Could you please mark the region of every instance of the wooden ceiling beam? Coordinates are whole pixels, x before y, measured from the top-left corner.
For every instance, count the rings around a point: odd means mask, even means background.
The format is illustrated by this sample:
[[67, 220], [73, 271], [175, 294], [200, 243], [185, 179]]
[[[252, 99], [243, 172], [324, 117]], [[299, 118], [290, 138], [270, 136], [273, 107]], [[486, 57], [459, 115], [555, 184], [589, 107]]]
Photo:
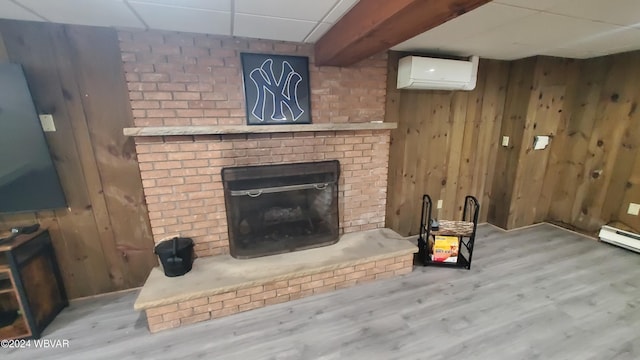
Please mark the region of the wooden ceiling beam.
[[361, 0], [326, 33], [315, 43], [315, 61], [318, 66], [349, 66], [372, 55], [388, 49], [400, 43], [491, 1], [492, 0]]

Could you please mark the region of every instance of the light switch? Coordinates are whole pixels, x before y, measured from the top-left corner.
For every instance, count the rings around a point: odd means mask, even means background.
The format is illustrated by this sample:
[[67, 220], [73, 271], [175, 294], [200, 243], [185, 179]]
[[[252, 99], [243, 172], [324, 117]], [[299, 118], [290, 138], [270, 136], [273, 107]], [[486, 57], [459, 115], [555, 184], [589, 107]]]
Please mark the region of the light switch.
[[443, 206], [443, 199], [442, 201], [441, 199], [437, 201], [437, 209], [441, 209]]
[[48, 132], [55, 132], [56, 130], [53, 118], [53, 116], [49, 114], [40, 114], [39, 117], [43, 131]]
[[504, 147], [508, 147], [509, 145], [509, 136], [503, 136], [502, 139], [502, 146]]
[[632, 215], [636, 216], [640, 214], [640, 204], [632, 203], [630, 203], [628, 209], [627, 213], [631, 215]]

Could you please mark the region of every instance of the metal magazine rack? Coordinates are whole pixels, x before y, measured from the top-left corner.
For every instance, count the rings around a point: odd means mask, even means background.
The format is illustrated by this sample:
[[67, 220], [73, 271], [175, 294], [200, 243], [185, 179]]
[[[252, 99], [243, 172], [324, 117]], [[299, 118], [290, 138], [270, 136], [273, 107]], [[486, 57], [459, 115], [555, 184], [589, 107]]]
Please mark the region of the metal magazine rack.
[[430, 195], [423, 195], [420, 229], [418, 241], [419, 251], [417, 255], [420, 262], [426, 266], [440, 266], [470, 269], [471, 265], [476, 234], [480, 206], [478, 200], [472, 196], [466, 196], [464, 201], [462, 221], [438, 220], [438, 228], [432, 227], [432, 203]]

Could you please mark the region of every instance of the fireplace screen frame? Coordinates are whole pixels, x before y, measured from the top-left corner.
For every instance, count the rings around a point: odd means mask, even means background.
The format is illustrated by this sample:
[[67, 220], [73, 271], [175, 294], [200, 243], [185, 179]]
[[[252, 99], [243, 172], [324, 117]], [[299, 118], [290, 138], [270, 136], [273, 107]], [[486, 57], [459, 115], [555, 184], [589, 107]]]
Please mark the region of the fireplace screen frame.
[[[335, 244], [339, 239], [339, 187], [340, 165], [338, 160], [326, 161], [222, 168], [221, 174], [223, 182], [230, 254], [233, 258], [243, 259], [296, 251]], [[265, 239], [254, 251], [247, 249], [248, 233], [242, 234], [243, 225], [251, 233], [254, 228], [245, 221], [251, 217], [248, 210], [253, 202], [257, 205], [275, 198], [277, 202], [295, 199], [302, 200], [303, 206], [285, 208], [273, 207], [287, 216], [295, 216], [305, 213], [311, 228], [321, 228], [318, 234], [302, 235], [284, 235], [282, 240], [267, 239], [268, 235], [262, 235]], [[317, 223], [318, 216], [307, 215], [321, 213], [316, 209], [310, 211], [309, 198], [315, 196], [323, 205], [321, 221]], [[264, 224], [263, 217], [257, 220], [255, 216], [250, 218]], [[270, 212], [267, 208], [261, 215], [265, 217]], [[288, 198], [278, 197], [278, 194], [288, 194]], [[298, 243], [294, 237], [306, 240]], [[263, 242], [272, 241], [270, 245]], [[321, 224], [314, 227], [313, 224]]]

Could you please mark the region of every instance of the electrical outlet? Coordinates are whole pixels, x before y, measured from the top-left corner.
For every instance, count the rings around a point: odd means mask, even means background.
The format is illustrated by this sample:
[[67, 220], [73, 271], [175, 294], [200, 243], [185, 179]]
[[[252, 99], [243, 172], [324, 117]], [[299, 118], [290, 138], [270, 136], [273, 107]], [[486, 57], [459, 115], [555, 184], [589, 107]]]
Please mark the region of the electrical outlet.
[[640, 204], [633, 203], [629, 203], [629, 205], [627, 213], [631, 215], [638, 216], [640, 213]]
[[43, 130], [43, 131], [48, 132], [55, 132], [56, 130], [53, 118], [53, 116], [49, 114], [40, 114], [39, 117]]
[[502, 139], [502, 146], [504, 147], [508, 147], [509, 145], [509, 140], [510, 140], [509, 136], [503, 136]]
[[437, 209], [441, 209], [443, 206], [443, 199], [442, 201], [441, 199], [437, 201]]

